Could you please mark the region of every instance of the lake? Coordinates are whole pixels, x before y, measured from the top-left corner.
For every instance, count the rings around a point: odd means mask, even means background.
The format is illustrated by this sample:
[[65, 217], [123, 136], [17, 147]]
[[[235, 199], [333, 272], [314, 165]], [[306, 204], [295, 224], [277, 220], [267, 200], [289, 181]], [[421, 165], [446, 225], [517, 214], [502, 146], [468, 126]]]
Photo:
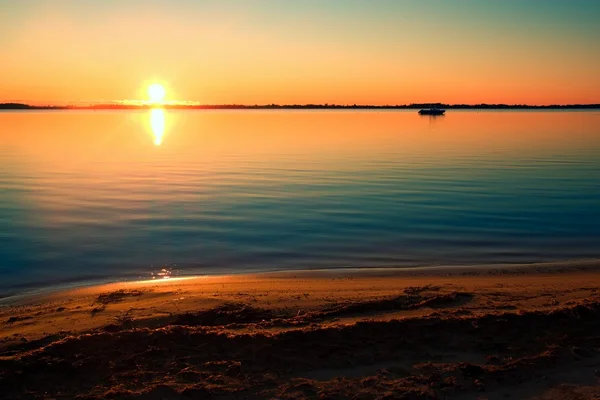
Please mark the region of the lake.
[[347, 267], [403, 267], [523, 263], [600, 258], [600, 111], [498, 111], [450, 110], [442, 117], [419, 116], [415, 110], [371, 111], [350, 110], [284, 111], [280, 110], [194, 111], [149, 110], [145, 111], [0, 111], [0, 296], [61, 285], [159, 277], [163, 268], [172, 276]]

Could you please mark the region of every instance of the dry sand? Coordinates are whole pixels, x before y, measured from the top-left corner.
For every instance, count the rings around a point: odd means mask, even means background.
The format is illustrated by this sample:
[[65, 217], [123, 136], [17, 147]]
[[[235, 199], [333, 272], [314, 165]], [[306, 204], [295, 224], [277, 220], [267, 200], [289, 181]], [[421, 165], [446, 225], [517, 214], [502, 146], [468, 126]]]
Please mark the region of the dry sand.
[[437, 268], [413, 270], [348, 270], [203, 277], [102, 285], [16, 299], [4, 299], [6, 306], [0, 308], [0, 398], [89, 399], [107, 398], [120, 399], [298, 399], [309, 398], [336, 399], [596, 399], [600, 398], [600, 262], [471, 268]]

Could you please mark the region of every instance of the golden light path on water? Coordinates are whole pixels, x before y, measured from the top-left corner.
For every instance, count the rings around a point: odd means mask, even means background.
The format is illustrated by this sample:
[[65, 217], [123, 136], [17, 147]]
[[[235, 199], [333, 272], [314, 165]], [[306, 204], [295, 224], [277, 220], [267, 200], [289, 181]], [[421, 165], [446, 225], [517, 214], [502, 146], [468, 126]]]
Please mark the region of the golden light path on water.
[[154, 144], [159, 147], [162, 144], [164, 135], [165, 127], [165, 113], [163, 109], [159, 108], [155, 108], [150, 111], [150, 125], [154, 139]]

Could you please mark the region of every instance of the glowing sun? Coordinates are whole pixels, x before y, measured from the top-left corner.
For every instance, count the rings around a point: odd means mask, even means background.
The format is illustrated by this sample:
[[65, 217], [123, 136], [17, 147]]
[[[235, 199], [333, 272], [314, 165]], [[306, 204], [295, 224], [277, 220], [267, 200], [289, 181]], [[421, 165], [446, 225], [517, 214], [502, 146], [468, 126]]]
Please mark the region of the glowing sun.
[[151, 84], [148, 88], [148, 94], [151, 102], [156, 103], [161, 103], [164, 98], [166, 94], [166, 90], [165, 89], [161, 84], [155, 83]]

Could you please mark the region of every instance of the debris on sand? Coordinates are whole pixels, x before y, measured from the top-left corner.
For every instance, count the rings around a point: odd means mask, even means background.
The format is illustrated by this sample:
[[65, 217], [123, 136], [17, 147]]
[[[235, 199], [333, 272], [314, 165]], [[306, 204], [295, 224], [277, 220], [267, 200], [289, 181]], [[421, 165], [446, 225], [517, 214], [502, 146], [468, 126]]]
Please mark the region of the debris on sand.
[[106, 305], [112, 303], [116, 303], [121, 301], [127, 297], [131, 297], [142, 296], [144, 293], [144, 291], [138, 290], [125, 290], [121, 289], [113, 292], [100, 294], [96, 300], [98, 303]]

